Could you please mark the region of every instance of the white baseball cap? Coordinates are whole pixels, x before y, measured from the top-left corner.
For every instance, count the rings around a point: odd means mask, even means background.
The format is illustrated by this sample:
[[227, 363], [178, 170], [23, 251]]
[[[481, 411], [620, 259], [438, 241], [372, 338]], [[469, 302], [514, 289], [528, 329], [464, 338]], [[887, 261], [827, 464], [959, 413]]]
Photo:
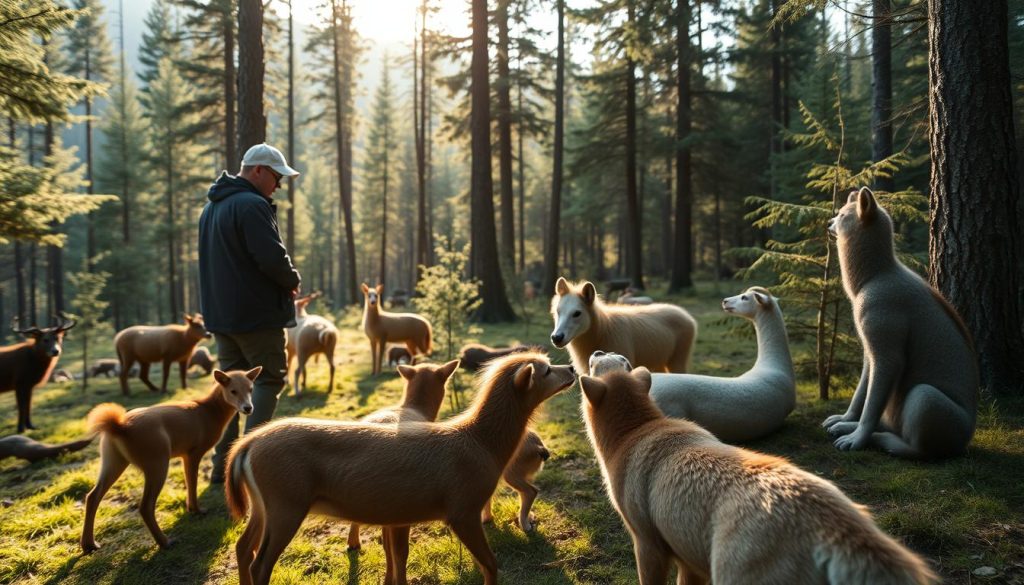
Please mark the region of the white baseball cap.
[[271, 168], [282, 176], [298, 176], [300, 173], [288, 165], [283, 153], [279, 150], [265, 143], [255, 145], [248, 149], [243, 158], [242, 162], [242, 166], [266, 166]]

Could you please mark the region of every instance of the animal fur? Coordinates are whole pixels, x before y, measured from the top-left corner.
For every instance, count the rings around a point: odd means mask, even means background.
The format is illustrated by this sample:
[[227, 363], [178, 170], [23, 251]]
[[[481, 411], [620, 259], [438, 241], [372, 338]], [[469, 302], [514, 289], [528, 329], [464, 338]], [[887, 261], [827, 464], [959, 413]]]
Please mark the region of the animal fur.
[[44, 444], [22, 435], [13, 435], [0, 438], [0, 460], [12, 457], [23, 459], [32, 463], [44, 459], [57, 457], [63, 454], [82, 450], [92, 442], [93, 436], [80, 440], [54, 445]]
[[395, 346], [390, 348], [389, 347], [387, 360], [389, 367], [400, 365], [404, 361], [405, 364], [413, 364], [413, 359], [406, 347]]
[[103, 358], [95, 360], [92, 365], [87, 369], [87, 378], [95, 378], [102, 374], [107, 378], [119, 375], [120, 369], [120, 363], [118, 359]]
[[100, 446], [101, 468], [96, 485], [86, 497], [85, 521], [80, 542], [83, 552], [89, 553], [99, 548], [94, 537], [94, 522], [99, 503], [130, 463], [140, 468], [145, 476], [145, 486], [139, 510], [144, 522], [158, 545], [164, 549], [172, 544], [156, 522], [155, 511], [156, 500], [165, 482], [170, 458], [182, 457], [187, 491], [187, 508], [190, 513], [201, 513], [197, 497], [198, 470], [201, 459], [219, 440], [227, 424], [236, 413], [251, 414], [253, 409], [251, 398], [253, 383], [262, 368], [258, 366], [248, 372], [234, 371], [227, 373], [214, 370], [215, 385], [208, 395], [196, 400], [163, 403], [126, 412], [122, 406], [112, 403], [100, 404], [91, 410], [87, 418], [90, 431], [102, 434]]
[[595, 286], [589, 282], [571, 285], [563, 278], [558, 278], [555, 289], [556, 293], [552, 299], [551, 310], [555, 323], [551, 338], [553, 345], [560, 348], [567, 346], [574, 365], [580, 372], [589, 372], [588, 360], [592, 353], [599, 350], [618, 353], [624, 356], [634, 365], [648, 367], [651, 371], [684, 373], [688, 370], [692, 349], [697, 333], [697, 322], [687, 311], [674, 305], [659, 303], [643, 306], [606, 304], [597, 296]]
[[485, 585], [496, 584], [497, 566], [480, 524], [480, 512], [524, 435], [530, 416], [543, 401], [575, 382], [571, 366], [551, 366], [544, 355], [532, 353], [510, 355], [493, 363], [482, 376], [478, 395], [467, 411], [443, 422], [402, 423], [396, 426], [357, 422], [341, 422], [294, 418], [280, 419], [258, 428], [234, 444], [228, 459], [227, 502], [234, 518], [244, 516], [252, 499], [252, 517], [236, 547], [241, 585], [267, 584], [276, 561], [310, 511], [366, 524], [390, 526], [394, 537], [387, 545], [394, 552], [384, 582], [404, 585], [409, 525], [437, 520], [445, 521], [473, 555], [484, 576]]
[[[528, 429], [516, 452], [504, 470], [502, 477], [506, 483], [518, 493], [520, 501], [518, 518], [520, 526], [525, 532], [530, 532], [533, 528], [533, 519], [530, 510], [540, 490], [532, 482], [533, 478], [540, 472], [550, 455], [541, 438], [536, 432]], [[493, 521], [492, 496], [485, 505], [482, 514], [481, 521], [485, 523]]]
[[216, 362], [216, 358], [212, 357], [208, 348], [201, 346], [197, 346], [190, 357], [188, 364], [188, 368], [190, 369], [195, 366], [200, 367], [203, 371], [203, 376], [209, 375], [214, 368]]
[[[442, 365], [425, 364], [418, 366], [399, 365], [397, 370], [405, 382], [402, 400], [399, 405], [379, 410], [362, 418], [361, 422], [396, 425], [406, 422], [432, 422], [436, 419], [444, 398], [446, 384], [459, 365], [459, 361], [455, 360]], [[350, 526], [348, 536], [348, 550], [356, 550], [361, 548], [359, 524], [354, 522]], [[384, 540], [389, 542], [392, 536], [386, 526]], [[392, 552], [390, 548], [384, 552], [390, 557]]]
[[969, 333], [957, 313], [939, 293], [894, 256], [893, 223], [887, 212], [879, 206], [869, 188], [864, 188], [849, 195], [848, 202], [829, 223], [829, 231], [836, 237], [844, 288], [852, 303], [855, 324], [865, 353], [862, 376], [846, 413], [828, 417], [823, 423], [840, 450], [858, 450], [870, 445], [900, 457], [930, 459], [963, 454], [975, 431], [979, 383], [977, 360]]
[[[783, 316], [776, 299], [763, 287], [752, 287], [737, 295], [723, 299], [722, 308], [725, 312], [743, 317], [753, 322], [757, 338], [758, 356], [752, 368], [738, 377], [719, 377], [690, 374], [653, 374], [652, 379], [651, 397], [662, 412], [671, 417], [691, 420], [711, 432], [722, 441], [732, 442], [749, 441], [769, 434], [779, 429], [796, 404], [795, 376]], [[591, 372], [594, 368], [595, 353], [591, 358]]]
[[488, 362], [497, 358], [514, 353], [533, 351], [538, 351], [546, 353], [545, 349], [521, 345], [500, 348], [496, 348], [481, 344], [475, 343], [471, 343], [463, 346], [460, 351], [460, 361], [464, 370], [471, 372], [476, 372]]
[[130, 395], [127, 379], [133, 365], [137, 362], [141, 365], [139, 379], [152, 391], [159, 391], [149, 380], [150, 363], [162, 362], [162, 382], [159, 392], [166, 393], [171, 364], [178, 363], [180, 376], [181, 388], [187, 388], [186, 374], [188, 363], [194, 348], [201, 340], [212, 336], [206, 331], [201, 313], [197, 313], [193, 316], [184, 314], [184, 324], [175, 324], [160, 326], [132, 326], [121, 331], [114, 337], [114, 344], [120, 363], [120, 381], [123, 394]]
[[853, 503], [836, 486], [779, 458], [723, 444], [711, 434], [690, 421], [665, 418], [650, 398], [651, 373], [640, 367], [631, 373], [609, 372], [600, 378], [580, 377], [584, 395], [582, 407], [589, 437], [600, 463], [609, 497], [632, 536], [640, 584], [665, 584], [670, 564], [677, 565], [681, 583], [748, 584], [923, 585], [937, 580], [925, 562], [879, 529], [864, 508]]
[[381, 309], [380, 302], [383, 286], [379, 285], [372, 289], [364, 283], [360, 286], [364, 296], [363, 329], [370, 341], [373, 364], [372, 374], [380, 373], [385, 349], [388, 343], [404, 343], [411, 357], [417, 354], [429, 355], [432, 350], [432, 331], [430, 323], [422, 316], [412, 313], [391, 313]]
[[48, 380], [51, 373], [56, 365], [62, 350], [62, 344], [65, 332], [75, 326], [75, 321], [62, 318], [59, 325], [43, 329], [34, 326], [24, 329], [19, 329], [16, 317], [12, 328], [14, 332], [28, 337], [25, 341], [10, 346], [0, 347], [0, 393], [14, 390], [17, 410], [17, 432], [21, 433], [28, 429], [35, 429], [31, 421], [31, 403], [34, 388]]

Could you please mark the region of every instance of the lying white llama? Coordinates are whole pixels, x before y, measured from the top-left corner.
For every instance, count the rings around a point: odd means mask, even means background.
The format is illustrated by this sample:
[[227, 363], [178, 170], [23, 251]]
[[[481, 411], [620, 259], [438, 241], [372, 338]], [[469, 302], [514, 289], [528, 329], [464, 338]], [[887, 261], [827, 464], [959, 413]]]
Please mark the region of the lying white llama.
[[[731, 378], [689, 374], [652, 374], [651, 396], [659, 408], [670, 417], [689, 419], [705, 428], [722, 441], [733, 442], [749, 441], [769, 434], [778, 429], [795, 405], [795, 378], [784, 321], [776, 299], [763, 287], [751, 287], [739, 295], [723, 299], [723, 311], [747, 318], [754, 323], [758, 346], [758, 357], [753, 367], [739, 377]], [[625, 361], [605, 357], [601, 367], [615, 367]]]

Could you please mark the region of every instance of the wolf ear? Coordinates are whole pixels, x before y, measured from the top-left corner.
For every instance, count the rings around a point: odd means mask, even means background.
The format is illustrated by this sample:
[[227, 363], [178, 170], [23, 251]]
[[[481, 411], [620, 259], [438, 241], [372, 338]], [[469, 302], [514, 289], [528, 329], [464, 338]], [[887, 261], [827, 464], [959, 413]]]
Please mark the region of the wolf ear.
[[262, 366], [256, 366], [250, 370], [245, 373], [245, 376], [251, 381], [255, 381], [260, 374], [262, 370]]
[[437, 373], [445, 380], [449, 379], [454, 373], [458, 367], [460, 363], [460, 359], [456, 359], [445, 364], [437, 370]]
[[652, 383], [651, 372], [645, 367], [641, 366], [632, 370], [631, 375], [642, 383], [645, 393], [649, 393]]
[[414, 367], [402, 364], [397, 365], [397, 370], [401, 377], [408, 381], [412, 380], [415, 375], [416, 371]]
[[582, 390], [590, 403], [596, 407], [600, 405], [607, 391], [607, 385], [601, 380], [592, 376], [582, 375], [579, 379]]
[[224, 372], [218, 369], [214, 369], [213, 374], [214, 378], [218, 384], [225, 386], [230, 382], [230, 377]]
[[867, 187], [863, 187], [857, 195], [857, 214], [859, 219], [863, 222], [867, 222], [873, 219], [877, 211], [877, 203], [871, 190]]
[[562, 296], [568, 294], [570, 290], [569, 286], [567, 282], [564, 277], [560, 277], [556, 282], [555, 289], [557, 295]]
[[514, 385], [518, 390], [523, 391], [527, 390], [531, 386], [534, 369], [533, 364], [527, 364], [520, 367], [514, 378]]
[[582, 291], [582, 296], [584, 300], [588, 305], [593, 303], [596, 298], [596, 289], [592, 282], [587, 281], [584, 285]]
[[364, 282], [365, 283], [361, 283], [361, 290], [363, 293], [364, 294], [368, 293], [369, 289], [366, 283]]

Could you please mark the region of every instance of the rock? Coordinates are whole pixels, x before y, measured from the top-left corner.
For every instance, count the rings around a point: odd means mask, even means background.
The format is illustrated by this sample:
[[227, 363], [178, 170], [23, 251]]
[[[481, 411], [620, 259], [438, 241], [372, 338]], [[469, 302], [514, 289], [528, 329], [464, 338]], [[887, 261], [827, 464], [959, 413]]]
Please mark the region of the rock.
[[974, 570], [973, 573], [975, 576], [984, 577], [990, 577], [995, 575], [999, 572], [995, 568], [988, 566], [983, 566]]

